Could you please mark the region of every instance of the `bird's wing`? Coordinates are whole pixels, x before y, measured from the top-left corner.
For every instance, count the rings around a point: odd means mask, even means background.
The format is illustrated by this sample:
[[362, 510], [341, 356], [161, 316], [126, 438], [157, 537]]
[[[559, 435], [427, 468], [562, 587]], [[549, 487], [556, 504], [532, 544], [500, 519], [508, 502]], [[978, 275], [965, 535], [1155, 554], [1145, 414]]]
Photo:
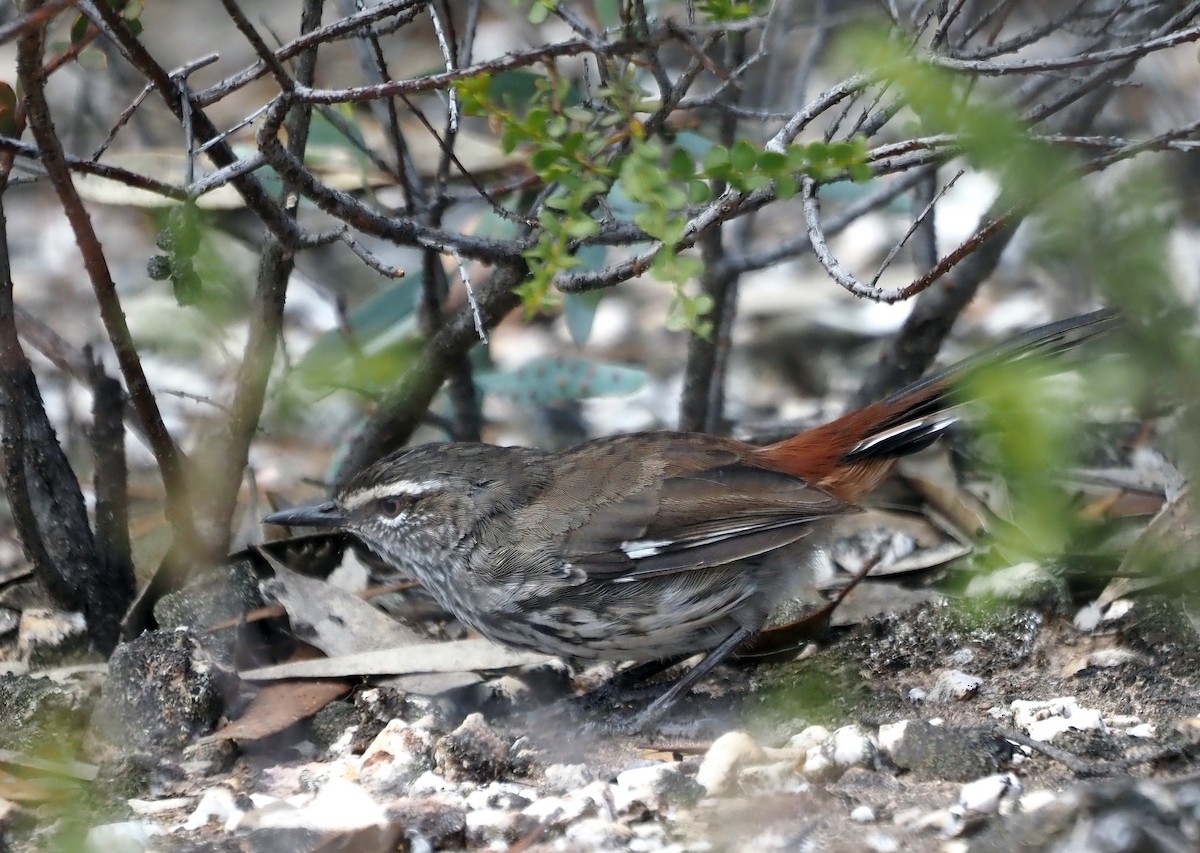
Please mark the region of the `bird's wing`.
[[669, 462], [665, 471], [648, 485], [596, 508], [567, 535], [563, 559], [592, 579], [625, 582], [722, 565], [753, 557], [795, 542], [811, 532], [815, 520], [857, 511], [855, 507], [796, 477], [737, 461], [693, 471]]

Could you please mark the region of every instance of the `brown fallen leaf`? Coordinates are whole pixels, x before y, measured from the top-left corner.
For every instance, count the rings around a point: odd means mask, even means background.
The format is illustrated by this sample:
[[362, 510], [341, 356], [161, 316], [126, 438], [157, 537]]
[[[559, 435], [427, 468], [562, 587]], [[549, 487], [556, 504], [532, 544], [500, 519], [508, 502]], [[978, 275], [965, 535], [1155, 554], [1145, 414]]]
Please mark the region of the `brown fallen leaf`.
[[0, 768], [21, 773], [28, 771], [57, 776], [70, 779], [88, 782], [95, 780], [99, 771], [96, 765], [73, 761], [56, 761], [38, 758], [6, 749], [0, 749]]
[[1117, 571], [1117, 577], [1110, 581], [1097, 600], [1095, 606], [1102, 609], [1117, 600], [1133, 593], [1168, 583], [1182, 581], [1189, 572], [1195, 572], [1200, 563], [1200, 513], [1190, 489], [1185, 488], [1162, 508], [1147, 526], [1126, 554]]
[[430, 641], [364, 601], [353, 593], [338, 588], [326, 582], [305, 576], [293, 571], [263, 550], [262, 555], [274, 571], [275, 577], [262, 583], [264, 593], [278, 600], [285, 608], [294, 634], [329, 655], [343, 655], [375, 648], [426, 644]]
[[[221, 740], [258, 740], [278, 733], [312, 716], [330, 703], [349, 693], [353, 686], [353, 681], [346, 679], [307, 679], [296, 681], [279, 681], [264, 687], [253, 699], [241, 716], [199, 741], [205, 743]], [[321, 651], [300, 643], [290, 660], [299, 661], [322, 658]]]
[[[244, 624], [248, 624], [269, 619], [281, 618], [287, 615], [287, 609], [281, 604], [265, 605], [250, 611], [242, 618], [235, 618], [216, 623], [205, 630], [209, 634], [238, 627]], [[409, 580], [370, 588], [355, 594], [364, 601], [368, 601], [376, 597], [391, 593], [405, 591], [419, 586], [418, 582]]]
[[330, 678], [354, 676], [403, 675], [421, 673], [454, 673], [468, 671], [490, 671], [541, 663], [550, 660], [549, 656], [509, 649], [483, 639], [469, 639], [365, 651], [316, 660], [285, 663], [243, 671], [239, 675], [246, 680], [272, 680], [294, 678]]

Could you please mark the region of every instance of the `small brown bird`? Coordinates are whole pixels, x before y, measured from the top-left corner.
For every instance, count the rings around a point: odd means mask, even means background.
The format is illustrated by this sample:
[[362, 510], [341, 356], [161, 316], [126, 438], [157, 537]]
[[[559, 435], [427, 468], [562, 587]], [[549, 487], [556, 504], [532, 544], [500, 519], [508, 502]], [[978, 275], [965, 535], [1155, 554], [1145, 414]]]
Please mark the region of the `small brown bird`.
[[667, 431], [620, 435], [588, 441], [561, 452], [473, 443], [429, 444], [391, 454], [360, 472], [328, 503], [276, 512], [263, 520], [276, 525], [342, 528], [354, 534], [387, 562], [409, 572], [455, 617], [497, 643], [547, 654], [598, 659], [649, 661], [706, 651], [708, 655], [636, 718], [638, 727], [654, 721], [680, 696], [762, 627], [778, 603], [805, 580], [833, 518], [858, 510], [858, 502], [878, 485], [898, 458], [930, 445], [953, 421], [964, 379], [988, 366], [1063, 351], [1117, 323], [1114, 313], [1100, 311], [1034, 329], [997, 348], [913, 384], [883, 400], [775, 444], [759, 447], [729, 437]]

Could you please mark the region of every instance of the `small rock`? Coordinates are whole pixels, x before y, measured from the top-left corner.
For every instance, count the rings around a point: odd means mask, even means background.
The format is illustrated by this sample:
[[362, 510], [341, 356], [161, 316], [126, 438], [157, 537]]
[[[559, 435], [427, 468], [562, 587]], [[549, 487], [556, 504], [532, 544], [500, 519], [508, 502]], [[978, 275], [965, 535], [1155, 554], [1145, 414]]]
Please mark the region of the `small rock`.
[[408, 790], [408, 796], [418, 798], [436, 795], [443, 799], [448, 796], [458, 796], [459, 787], [433, 771], [427, 771], [413, 781]]
[[741, 767], [763, 762], [766, 758], [763, 750], [747, 733], [740, 731], [731, 731], [716, 739], [706, 753], [696, 774], [696, 782], [705, 788], [709, 795], [715, 796], [731, 791], [736, 781], [736, 773]]
[[928, 694], [923, 688], [915, 687], [909, 690], [907, 697], [910, 703], [915, 704], [920, 704], [926, 701]]
[[1013, 746], [988, 728], [970, 729], [932, 725], [925, 721], [909, 721], [899, 739], [890, 745], [889, 756], [897, 768], [908, 771], [917, 780], [943, 780], [964, 782], [994, 773], [1012, 756]]
[[928, 697], [928, 701], [932, 703], [945, 703], [968, 700], [976, 696], [982, 685], [982, 679], [958, 670], [948, 670], [940, 673]]
[[[257, 578], [249, 561], [239, 560], [226, 564], [215, 571], [199, 576], [181, 589], [162, 596], [154, 606], [155, 621], [161, 630], [188, 628], [198, 633], [204, 632], [212, 625], [239, 620], [252, 610], [263, 606], [264, 602]], [[210, 646], [219, 659], [226, 663], [230, 662], [240, 634], [236, 631], [224, 631], [209, 637]]]
[[466, 846], [471, 847], [486, 847], [498, 844], [511, 845], [533, 830], [537, 825], [533, 819], [519, 812], [512, 812], [496, 809], [485, 809], [466, 812], [465, 825]]
[[113, 743], [142, 748], [181, 748], [198, 737], [212, 732], [225, 708], [225, 697], [233, 692], [237, 677], [216, 662], [195, 635], [186, 629], [151, 631], [117, 647], [109, 661], [109, 674], [92, 719], [92, 726]]
[[565, 832], [566, 838], [579, 844], [588, 850], [624, 850], [633, 836], [633, 831], [627, 826], [599, 817], [592, 817], [580, 820], [570, 825]]
[[831, 732], [823, 726], [815, 725], [806, 728], [789, 739], [786, 745], [789, 748], [806, 751], [823, 743], [831, 736]]
[[880, 725], [877, 735], [877, 741], [882, 752], [890, 756], [897, 744], [902, 740], [909, 721], [905, 720], [894, 723]]
[[1099, 711], [1094, 709], [1082, 708], [1074, 697], [1061, 697], [1044, 701], [1014, 700], [1010, 706], [1015, 727], [1024, 730], [1032, 739], [1048, 742], [1067, 730], [1087, 731], [1092, 730], [1107, 731]]
[[89, 830], [86, 837], [85, 848], [89, 853], [140, 853], [150, 849], [153, 843], [152, 838], [163, 835], [163, 828], [157, 824], [133, 821], [96, 826]]
[[961, 811], [947, 808], [932, 811], [920, 817], [913, 825], [917, 830], [934, 830], [944, 838], [956, 837], [962, 833], [967, 824], [964, 816]]
[[990, 775], [964, 785], [960, 792], [959, 804], [966, 812], [981, 815], [995, 814], [1001, 810], [1002, 802], [1014, 803], [1021, 794], [1022, 786], [1018, 778], [1012, 773]]
[[226, 831], [232, 831], [240, 822], [245, 812], [243, 805], [228, 788], [222, 786], [209, 789], [204, 792], [192, 813], [183, 824], [183, 828], [187, 830], [202, 829], [215, 820]]
[[397, 796], [405, 792], [412, 783], [424, 773], [433, 769], [434, 738], [429, 730], [416, 727], [397, 718], [388, 723], [367, 748], [358, 762], [360, 783], [379, 794]]
[[874, 765], [878, 748], [872, 738], [855, 725], [840, 727], [822, 744], [809, 750], [804, 766], [804, 776], [812, 781], [827, 782], [837, 780], [849, 767], [870, 767]]
[[552, 764], [545, 767], [543, 772], [544, 790], [551, 794], [561, 794], [583, 788], [595, 778], [591, 768], [584, 764]]
[[865, 805], [860, 805], [851, 811], [849, 818], [852, 822], [859, 823], [873, 823], [876, 819], [875, 811], [869, 806]]
[[185, 746], [181, 754], [181, 765], [192, 778], [225, 772], [231, 769], [240, 753], [238, 746], [234, 741], [225, 739], [212, 739], [199, 741]]
[[273, 829], [290, 828], [310, 830], [318, 832], [340, 832], [387, 825], [388, 818], [383, 806], [360, 785], [343, 779], [333, 778], [326, 782], [307, 804], [295, 806], [290, 803], [278, 802], [272, 807], [261, 808], [246, 814], [238, 824], [238, 828], [251, 829]]
[[612, 803], [614, 799], [612, 786], [607, 783], [598, 781], [590, 783], [585, 787], [568, 793], [564, 796], [543, 798], [531, 804], [522, 812], [527, 816], [534, 819], [540, 824], [559, 827], [565, 826], [583, 817], [602, 814], [612, 821], [616, 816]]
[[45, 608], [31, 608], [23, 611], [20, 616], [16, 651], [19, 659], [34, 669], [60, 663], [66, 659], [86, 652], [88, 648], [87, 626], [83, 613], [69, 612]]
[[544, 753], [528, 736], [520, 736], [509, 747], [507, 760], [508, 772], [514, 776], [523, 777], [530, 777], [535, 775], [544, 762]]
[[967, 666], [976, 660], [976, 654], [975, 650], [969, 647], [963, 647], [955, 651], [950, 658], [950, 663], [955, 667], [960, 667]]
[[1106, 716], [1104, 723], [1111, 728], [1126, 729], [1142, 724], [1143, 720], [1136, 715], [1118, 714]]
[[537, 791], [529, 787], [509, 782], [491, 782], [468, 794], [466, 798], [466, 807], [470, 810], [497, 809], [504, 811], [518, 811], [523, 810], [539, 798]]
[[1060, 798], [1060, 793], [1047, 789], [1035, 789], [1022, 794], [1018, 800], [1018, 807], [1021, 812], [1034, 812], [1055, 802]]
[[738, 786], [745, 794], [772, 794], [793, 793], [807, 788], [807, 783], [798, 775], [796, 761], [781, 761], [768, 764], [743, 768], [738, 771]]
[[484, 782], [496, 780], [504, 771], [507, 764], [508, 747], [486, 722], [481, 714], [475, 713], [468, 716], [457, 729], [437, 741], [434, 751], [437, 769], [450, 781], [465, 781]]
[[866, 849], [875, 853], [897, 853], [901, 849], [898, 840], [891, 836], [881, 832], [872, 832], [866, 837], [865, 842]]
[[7, 636], [18, 629], [20, 622], [20, 613], [15, 610], [5, 607], [0, 607], [0, 637]]
[[626, 812], [631, 803], [640, 802], [654, 811], [664, 811], [668, 804], [693, 802], [701, 797], [706, 790], [701, 784], [685, 775], [676, 761], [629, 769], [618, 774], [613, 795], [614, 807], [619, 814]]
[[385, 804], [385, 813], [389, 820], [402, 824], [409, 833], [415, 832], [435, 849], [460, 848], [465, 845], [466, 810], [463, 806], [428, 798], [399, 798]]
[[596, 804], [585, 797], [569, 796], [549, 796], [538, 799], [522, 810], [522, 813], [543, 825], [557, 827], [566, 826], [587, 814], [593, 814], [596, 810]]

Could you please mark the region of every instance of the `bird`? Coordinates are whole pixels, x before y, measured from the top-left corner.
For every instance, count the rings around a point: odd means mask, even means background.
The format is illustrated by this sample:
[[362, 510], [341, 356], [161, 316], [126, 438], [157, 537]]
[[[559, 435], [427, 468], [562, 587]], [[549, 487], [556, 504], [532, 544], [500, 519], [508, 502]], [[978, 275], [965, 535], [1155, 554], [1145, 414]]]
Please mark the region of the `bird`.
[[633, 719], [633, 728], [647, 730], [683, 695], [762, 628], [778, 604], [806, 582], [837, 518], [856, 512], [898, 459], [931, 445], [957, 420], [972, 377], [992, 366], [1060, 353], [1118, 324], [1118, 314], [1102, 310], [1039, 327], [827, 423], [766, 446], [706, 433], [660, 430], [595, 438], [561, 451], [470, 442], [429, 443], [391, 453], [356, 473], [328, 501], [271, 513], [263, 522], [290, 527], [336, 528], [354, 535], [386, 562], [419, 581], [445, 609], [479, 634], [506, 647], [583, 659], [652, 662], [704, 653], [702, 659]]

